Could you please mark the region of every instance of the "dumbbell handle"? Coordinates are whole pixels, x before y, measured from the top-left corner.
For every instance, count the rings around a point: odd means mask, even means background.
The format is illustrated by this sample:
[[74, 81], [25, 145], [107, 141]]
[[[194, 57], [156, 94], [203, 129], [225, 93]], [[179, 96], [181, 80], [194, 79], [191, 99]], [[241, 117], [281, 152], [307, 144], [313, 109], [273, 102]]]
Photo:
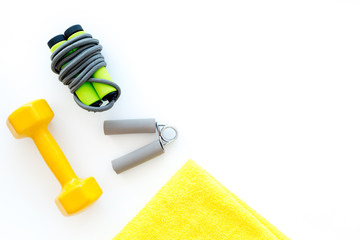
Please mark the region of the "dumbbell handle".
[[47, 164], [50, 169], [63, 187], [72, 180], [77, 177], [76, 175], [61, 149], [46, 127], [42, 127], [37, 130], [32, 136], [32, 138], [43, 158]]

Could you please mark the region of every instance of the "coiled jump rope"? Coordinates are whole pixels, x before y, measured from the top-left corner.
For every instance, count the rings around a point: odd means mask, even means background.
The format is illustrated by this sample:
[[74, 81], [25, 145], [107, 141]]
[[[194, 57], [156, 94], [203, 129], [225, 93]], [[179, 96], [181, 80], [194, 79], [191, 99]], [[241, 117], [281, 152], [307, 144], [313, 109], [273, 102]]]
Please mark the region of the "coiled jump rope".
[[72, 94], [73, 92], [75, 102], [82, 108], [89, 111], [98, 112], [106, 111], [111, 108], [120, 96], [121, 91], [118, 85], [112, 81], [106, 69], [106, 63], [101, 53], [102, 47], [97, 39], [92, 38], [90, 34], [84, 32], [80, 25], [74, 25], [66, 30], [64, 34], [58, 35], [51, 39], [48, 44], [52, 52], [51, 59], [51, 67], [52, 71], [59, 75], [59, 79], [63, 84], [68, 86]]

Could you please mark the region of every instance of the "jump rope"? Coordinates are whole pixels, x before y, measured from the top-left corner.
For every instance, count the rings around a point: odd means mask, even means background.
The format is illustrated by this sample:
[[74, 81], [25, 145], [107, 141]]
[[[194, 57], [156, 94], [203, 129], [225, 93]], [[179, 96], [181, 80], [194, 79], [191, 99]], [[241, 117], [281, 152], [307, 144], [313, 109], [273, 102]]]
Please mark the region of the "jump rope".
[[121, 92], [120, 88], [111, 78], [105, 67], [106, 63], [101, 53], [102, 47], [97, 39], [95, 39], [89, 34], [84, 32], [80, 25], [74, 25], [66, 30], [63, 34], [58, 35], [49, 40], [48, 45], [52, 53], [51, 58], [51, 68], [54, 73], [59, 74], [59, 79], [63, 84], [68, 86], [72, 94], [73, 92], [75, 102], [82, 108], [89, 111], [98, 112], [109, 110], [114, 104], [120, 96]]

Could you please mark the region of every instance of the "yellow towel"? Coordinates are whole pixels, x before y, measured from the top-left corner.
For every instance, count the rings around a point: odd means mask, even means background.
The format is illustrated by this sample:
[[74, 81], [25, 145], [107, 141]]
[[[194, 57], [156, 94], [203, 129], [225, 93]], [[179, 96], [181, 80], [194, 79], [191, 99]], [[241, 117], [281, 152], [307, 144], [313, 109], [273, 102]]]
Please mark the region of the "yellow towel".
[[232, 239], [241, 240], [280, 240], [289, 239], [266, 220], [224, 187], [209, 174], [190, 159], [167, 183], [139, 213], [125, 227], [113, 240], [198, 240], [202, 239], [217, 240], [228, 240]]

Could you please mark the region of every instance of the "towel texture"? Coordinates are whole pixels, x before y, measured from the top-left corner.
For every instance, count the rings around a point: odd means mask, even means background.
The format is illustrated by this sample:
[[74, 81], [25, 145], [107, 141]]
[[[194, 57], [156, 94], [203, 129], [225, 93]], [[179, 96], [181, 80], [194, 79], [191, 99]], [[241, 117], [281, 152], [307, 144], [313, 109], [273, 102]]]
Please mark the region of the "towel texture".
[[266, 220], [233, 194], [193, 161], [189, 160], [165, 185], [141, 211], [125, 227], [113, 240], [200, 240], [204, 239], [215, 240], [282, 240], [289, 239]]

